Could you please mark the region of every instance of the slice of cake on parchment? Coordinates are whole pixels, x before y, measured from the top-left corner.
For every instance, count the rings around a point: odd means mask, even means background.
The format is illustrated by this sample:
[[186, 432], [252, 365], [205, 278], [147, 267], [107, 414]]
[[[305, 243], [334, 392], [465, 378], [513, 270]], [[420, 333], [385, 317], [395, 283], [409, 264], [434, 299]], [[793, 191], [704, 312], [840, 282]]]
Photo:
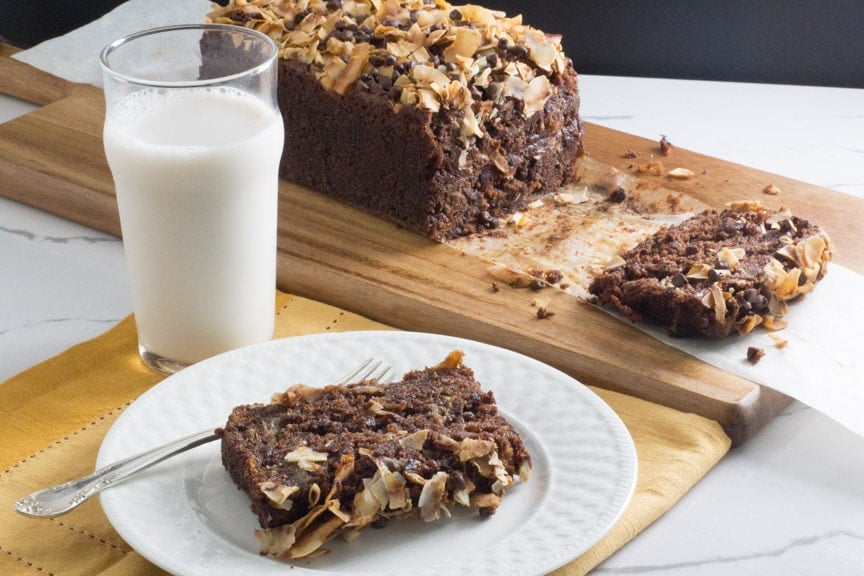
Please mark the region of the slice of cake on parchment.
[[401, 381], [383, 385], [375, 381], [315, 388], [299, 384], [273, 396], [272, 403], [237, 406], [219, 433], [222, 439], [222, 462], [235, 483], [249, 498], [262, 529], [256, 531], [261, 553], [284, 559], [308, 557], [327, 552], [322, 546], [337, 535], [351, 541], [367, 526], [381, 526], [391, 519], [417, 517], [427, 521], [437, 520], [455, 506], [472, 507], [484, 518], [494, 513], [508, 489], [519, 479], [526, 482], [531, 471], [531, 459], [517, 431], [499, 413], [492, 393], [482, 390], [471, 369], [462, 364], [462, 353], [454, 350], [437, 366], [407, 373]]
[[784, 210], [770, 210], [755, 202], [732, 203], [721, 211], [707, 210], [676, 225], [664, 228], [615, 259], [590, 285], [589, 290], [600, 304], [612, 307], [633, 321], [649, 320], [664, 325], [672, 336], [702, 335], [712, 338], [722, 338], [733, 332], [748, 333], [763, 322], [770, 328], [779, 328], [789, 302], [811, 291], [826, 273], [833, 248], [829, 237], [817, 226]]

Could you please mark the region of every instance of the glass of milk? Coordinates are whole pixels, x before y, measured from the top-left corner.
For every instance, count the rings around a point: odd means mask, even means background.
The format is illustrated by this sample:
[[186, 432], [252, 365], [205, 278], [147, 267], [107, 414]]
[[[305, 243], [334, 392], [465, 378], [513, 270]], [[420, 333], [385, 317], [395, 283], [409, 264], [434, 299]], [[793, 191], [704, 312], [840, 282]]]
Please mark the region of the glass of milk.
[[147, 366], [169, 374], [218, 353], [272, 338], [275, 313], [278, 170], [283, 144], [283, 126], [276, 99], [278, 48], [270, 38], [253, 30], [227, 25], [194, 24], [159, 28], [131, 34], [112, 43], [101, 54], [106, 104], [104, 147], [115, 185], [141, 356]]

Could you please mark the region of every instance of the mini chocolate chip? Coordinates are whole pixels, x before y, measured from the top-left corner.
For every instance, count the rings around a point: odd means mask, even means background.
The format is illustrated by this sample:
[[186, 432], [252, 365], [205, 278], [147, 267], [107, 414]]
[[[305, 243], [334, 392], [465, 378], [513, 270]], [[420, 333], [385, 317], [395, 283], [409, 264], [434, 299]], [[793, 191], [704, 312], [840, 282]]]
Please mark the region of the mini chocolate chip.
[[617, 203], [623, 202], [626, 198], [626, 192], [623, 188], [619, 187], [612, 191], [609, 196], [609, 201]]
[[707, 272], [707, 276], [708, 280], [712, 283], [716, 282], [720, 279], [720, 275], [716, 270], [712, 268]]
[[452, 21], [458, 21], [462, 20], [462, 15], [460, 11], [456, 9], [452, 9], [449, 15]]
[[697, 254], [699, 251], [698, 247], [694, 245], [687, 245], [685, 249], [685, 255], [689, 255], [691, 256]]
[[687, 279], [684, 274], [679, 272], [673, 275], [670, 279], [672, 285], [679, 288], [687, 285]]
[[524, 46], [520, 45], [516, 45], [510, 49], [510, 53], [514, 59], [525, 59], [528, 55], [528, 51]]

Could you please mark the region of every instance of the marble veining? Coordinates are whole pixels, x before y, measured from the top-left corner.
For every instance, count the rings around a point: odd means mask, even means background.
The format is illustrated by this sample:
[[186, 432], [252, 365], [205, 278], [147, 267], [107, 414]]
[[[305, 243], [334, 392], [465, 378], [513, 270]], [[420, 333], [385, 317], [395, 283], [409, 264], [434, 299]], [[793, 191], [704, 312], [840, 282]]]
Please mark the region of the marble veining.
[[37, 329], [50, 328], [51, 324], [75, 323], [89, 323], [101, 325], [107, 328], [117, 323], [121, 318], [114, 318], [102, 319], [75, 317], [67, 318], [47, 318], [36, 321], [28, 322], [22, 325], [14, 326], [0, 326], [0, 336], [5, 336], [10, 335], [19, 336], [24, 332], [31, 329]]
[[[773, 548], [766, 548], [748, 553], [733, 553], [670, 563], [649, 565], [601, 566], [595, 570], [593, 574], [623, 574], [627, 575], [644, 574], [648, 575], [693, 574], [727, 574], [729, 570], [736, 570], [736, 575], [744, 572], [738, 572], [741, 566], [752, 565], [756, 560], [781, 559], [799, 552], [809, 555], [817, 553], [820, 547], [837, 547], [852, 546], [864, 550], [864, 534], [846, 530], [832, 530], [827, 532], [795, 538], [783, 545]], [[824, 574], [806, 569], [801, 571], [800, 564], [798, 569], [794, 569], [795, 574]], [[840, 572], [831, 571], [832, 576], [860, 574], [858, 571]]]
[[82, 242], [94, 244], [104, 242], [120, 242], [120, 238], [104, 235], [89, 235], [67, 236], [47, 236], [38, 234], [29, 230], [12, 228], [0, 225], [0, 234], [9, 234], [33, 242], [45, 242], [59, 244], [65, 244], [77, 242]]

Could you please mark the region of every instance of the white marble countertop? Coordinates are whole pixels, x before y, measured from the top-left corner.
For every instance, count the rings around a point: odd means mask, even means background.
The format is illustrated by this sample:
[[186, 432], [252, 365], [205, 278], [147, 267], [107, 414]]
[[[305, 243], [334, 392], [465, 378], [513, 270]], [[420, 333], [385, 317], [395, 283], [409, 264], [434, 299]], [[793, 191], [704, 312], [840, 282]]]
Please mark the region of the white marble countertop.
[[[666, 515], [597, 569], [595, 574], [704, 575], [864, 575], [864, 440], [815, 411], [795, 402], [744, 446], [732, 451]], [[677, 146], [864, 197], [864, 90], [859, 90], [587, 76], [582, 78], [583, 114], [591, 122], [654, 139], [664, 133]], [[131, 311], [121, 242], [117, 239], [0, 197], [0, 267], [4, 272], [0, 287], [0, 381], [104, 331]], [[25, 104], [0, 99], [0, 122], [30, 109]]]

